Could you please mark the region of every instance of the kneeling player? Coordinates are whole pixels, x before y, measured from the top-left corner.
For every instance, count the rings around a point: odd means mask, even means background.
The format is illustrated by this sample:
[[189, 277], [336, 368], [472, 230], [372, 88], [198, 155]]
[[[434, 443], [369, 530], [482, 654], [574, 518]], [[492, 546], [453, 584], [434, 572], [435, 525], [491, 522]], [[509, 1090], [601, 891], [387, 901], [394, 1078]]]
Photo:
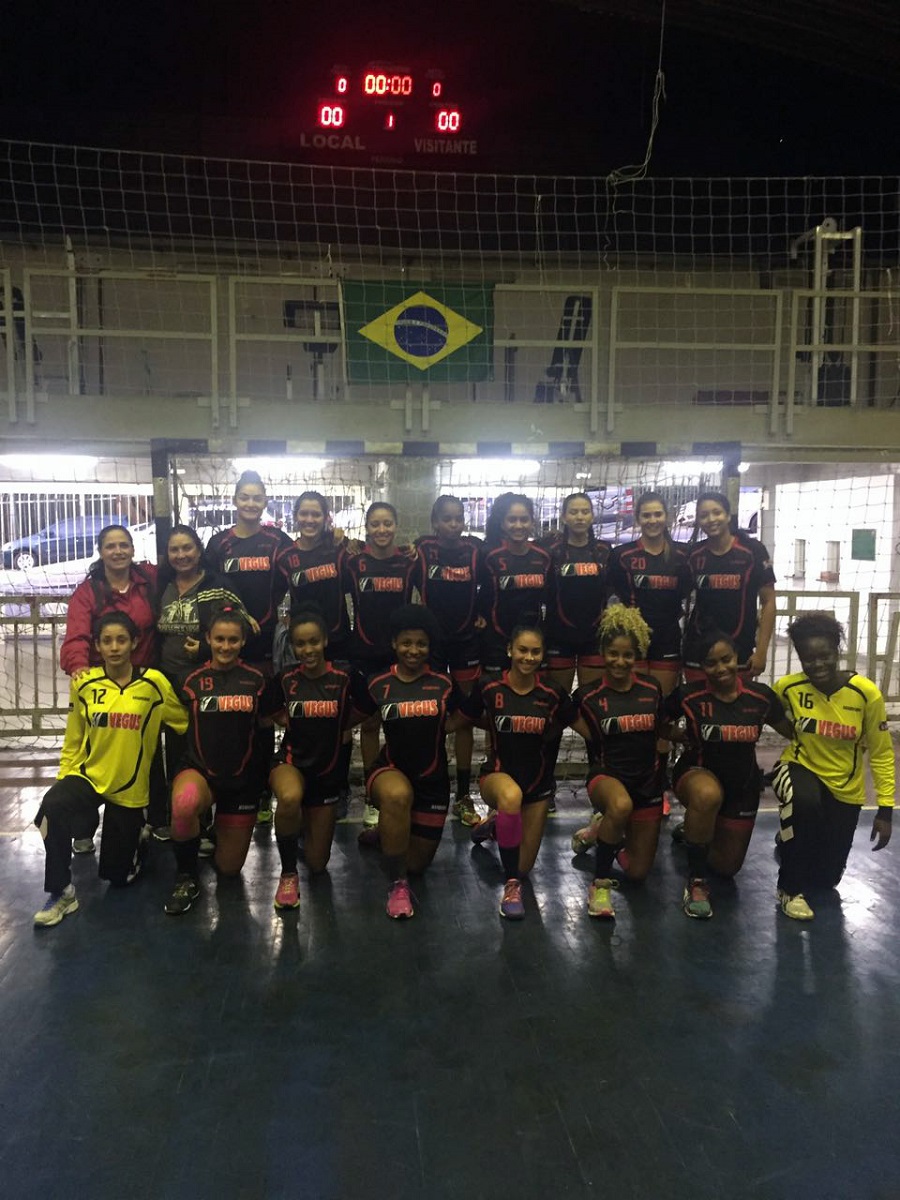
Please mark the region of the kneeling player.
[[500, 904], [500, 915], [508, 919], [523, 919], [522, 880], [533, 867], [539, 851], [553, 791], [553, 777], [562, 730], [574, 719], [575, 711], [569, 696], [559, 685], [537, 674], [546, 649], [541, 629], [522, 625], [515, 627], [507, 648], [511, 666], [499, 676], [477, 685], [471, 697], [463, 701], [463, 713], [488, 730], [489, 753], [478, 778], [482, 797], [493, 812], [470, 831], [472, 840], [478, 845], [495, 836], [506, 881]]
[[35, 820], [46, 845], [45, 888], [50, 898], [33, 919], [37, 926], [54, 926], [78, 908], [70, 870], [73, 830], [90, 823], [95, 830], [99, 805], [105, 805], [98, 874], [117, 887], [133, 882], [141, 870], [146, 844], [150, 765], [163, 723], [180, 735], [187, 727], [187, 715], [166, 678], [158, 670], [133, 667], [130, 657], [138, 642], [138, 629], [127, 614], [111, 613], [99, 618], [95, 643], [104, 665], [84, 671], [70, 687], [70, 708], [57, 781], [45, 795]]
[[667, 701], [667, 714], [674, 720], [683, 721], [686, 749], [674, 767], [675, 792], [686, 810], [682, 835], [688, 858], [688, 876], [683, 892], [682, 909], [688, 917], [707, 919], [712, 916], [707, 870], [731, 879], [742, 867], [754, 826], [760, 800], [760, 775], [754, 749], [765, 724], [790, 739], [793, 728], [777, 695], [767, 686], [739, 675], [739, 648], [732, 637], [713, 631], [696, 645], [706, 680], [680, 686]]
[[178, 872], [174, 891], [164, 907], [169, 916], [186, 913], [199, 894], [198, 863], [200, 844], [200, 817], [215, 803], [216, 847], [213, 862], [220, 875], [233, 876], [241, 871], [249, 848], [264, 781], [256, 770], [258, 721], [281, 709], [276, 683], [240, 658], [248, 630], [240, 611], [224, 608], [212, 617], [206, 637], [212, 654], [209, 662], [188, 675], [181, 691], [190, 719], [186, 755], [172, 785], [172, 842]]
[[389, 918], [411, 918], [415, 913], [407, 874], [423, 872], [432, 861], [441, 837], [449, 805], [450, 782], [444, 735], [456, 727], [457, 696], [450, 677], [429, 668], [429, 657], [440, 632], [435, 617], [421, 605], [402, 605], [390, 615], [390, 628], [396, 664], [369, 677], [365, 690], [356, 699], [356, 706], [364, 715], [379, 714], [386, 740], [366, 779], [368, 801], [379, 810], [378, 839], [391, 881], [386, 908]]
[[349, 674], [326, 661], [327, 633], [324, 616], [311, 610], [298, 612], [290, 621], [289, 638], [296, 662], [281, 673], [279, 680], [287, 724], [281, 745], [273, 761], [268, 783], [276, 798], [275, 830], [282, 872], [273, 904], [279, 910], [299, 907], [298, 838], [302, 826], [304, 860], [311, 876], [324, 871], [330, 858], [340, 792], [345, 785], [346, 766], [341, 753], [348, 737], [352, 705]]

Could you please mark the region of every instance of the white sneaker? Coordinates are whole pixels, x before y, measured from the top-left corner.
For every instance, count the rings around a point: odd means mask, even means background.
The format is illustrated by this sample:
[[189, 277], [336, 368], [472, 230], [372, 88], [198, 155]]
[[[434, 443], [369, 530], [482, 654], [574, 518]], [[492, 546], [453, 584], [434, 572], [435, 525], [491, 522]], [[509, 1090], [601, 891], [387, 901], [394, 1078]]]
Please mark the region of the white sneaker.
[[76, 912], [79, 906], [74, 887], [71, 882], [61, 893], [49, 896], [44, 905], [34, 916], [34, 925], [46, 927], [57, 925], [70, 913]]
[[815, 915], [802, 893], [791, 895], [778, 888], [777, 895], [782, 912], [791, 919], [802, 921], [811, 921]]
[[73, 840], [72, 847], [73, 853], [78, 854], [86, 854], [93, 853], [95, 849], [93, 838], [86, 838], [82, 839], [77, 839]]
[[368, 803], [364, 804], [363, 822], [365, 828], [377, 827], [379, 820], [379, 812], [378, 808]]

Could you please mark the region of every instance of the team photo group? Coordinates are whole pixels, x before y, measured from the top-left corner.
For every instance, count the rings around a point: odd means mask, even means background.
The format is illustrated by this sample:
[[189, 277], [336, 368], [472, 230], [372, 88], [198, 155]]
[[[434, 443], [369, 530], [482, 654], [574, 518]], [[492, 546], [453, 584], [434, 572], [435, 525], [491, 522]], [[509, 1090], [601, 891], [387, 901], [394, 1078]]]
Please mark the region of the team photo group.
[[[366, 793], [359, 844], [382, 857], [389, 918], [410, 918], [417, 912], [412, 879], [433, 862], [450, 809], [484, 851], [496, 844], [499, 915], [510, 920], [524, 918], [523, 883], [535, 865], [556, 789], [556, 767], [564, 737], [575, 743], [593, 816], [571, 834], [573, 855], [595, 857], [585, 913], [612, 922], [619, 884], [639, 885], [653, 869], [664, 813], [675, 800], [685, 811], [671, 836], [683, 846], [682, 912], [694, 920], [713, 917], [716, 880], [737, 875], [747, 854], [764, 785], [755, 750], [766, 726], [785, 741], [770, 779], [780, 811], [772, 892], [784, 916], [812, 921], [816, 894], [841, 881], [870, 782], [877, 805], [869, 839], [877, 851], [890, 841], [895, 781], [894, 754], [882, 695], [871, 679], [841, 668], [843, 628], [829, 613], [804, 612], [786, 630], [801, 668], [768, 686], [761, 683], [776, 626], [775, 577], [763, 543], [738, 530], [725, 494], [704, 491], [696, 499], [696, 529], [691, 543], [672, 541], [665, 497], [650, 491], [635, 500], [636, 539], [614, 547], [597, 536], [597, 515], [587, 492], [563, 500], [557, 531], [536, 537], [533, 500], [511, 491], [494, 499], [482, 538], [467, 534], [465, 504], [453, 495], [436, 498], [428, 534], [398, 545], [398, 513], [387, 501], [368, 506], [364, 541], [350, 540], [334, 526], [329, 498], [307, 490], [294, 503], [294, 539], [266, 520], [267, 488], [257, 473], [244, 472], [234, 490], [235, 524], [204, 545], [194, 528], [174, 525], [159, 565], [136, 563], [129, 528], [110, 524], [97, 537], [97, 559], [71, 597], [59, 661], [71, 681], [69, 711], [58, 774], [34, 818], [45, 845], [45, 902], [33, 918], [38, 927], [53, 927], [78, 910], [71, 856], [98, 853], [99, 876], [116, 887], [138, 880], [152, 839], [171, 843], [175, 866], [164, 913], [183, 916], [201, 894], [201, 857], [223, 877], [241, 873], [257, 824], [274, 821], [281, 876], [273, 881], [275, 909], [287, 913], [300, 907], [301, 879], [327, 870], [337, 821], [347, 812], [354, 733], [357, 726]], [[447, 737], [452, 734], [455, 777], [451, 777]]]

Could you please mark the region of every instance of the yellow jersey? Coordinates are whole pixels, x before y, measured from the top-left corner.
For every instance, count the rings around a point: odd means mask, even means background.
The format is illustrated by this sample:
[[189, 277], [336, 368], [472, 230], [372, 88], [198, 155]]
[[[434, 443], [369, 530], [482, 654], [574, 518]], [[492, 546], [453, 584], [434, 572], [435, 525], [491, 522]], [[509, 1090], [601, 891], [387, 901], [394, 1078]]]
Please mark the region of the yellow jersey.
[[158, 742], [161, 725], [165, 724], [179, 734], [187, 730], [188, 715], [165, 676], [153, 668], [134, 668], [132, 679], [123, 687], [108, 677], [104, 667], [94, 667], [71, 684], [69, 710], [58, 777], [76, 775], [86, 779], [97, 792], [111, 802], [125, 807], [142, 808], [148, 803], [150, 765]]
[[795, 673], [776, 681], [774, 688], [794, 726], [793, 740], [781, 755], [781, 761], [799, 763], [816, 774], [838, 801], [861, 806], [865, 801], [864, 753], [868, 755], [878, 806], [894, 807], [895, 769], [893, 744], [888, 728], [884, 699], [878, 687], [868, 678], [855, 674], [839, 689], [827, 696], [811, 684], [805, 673]]

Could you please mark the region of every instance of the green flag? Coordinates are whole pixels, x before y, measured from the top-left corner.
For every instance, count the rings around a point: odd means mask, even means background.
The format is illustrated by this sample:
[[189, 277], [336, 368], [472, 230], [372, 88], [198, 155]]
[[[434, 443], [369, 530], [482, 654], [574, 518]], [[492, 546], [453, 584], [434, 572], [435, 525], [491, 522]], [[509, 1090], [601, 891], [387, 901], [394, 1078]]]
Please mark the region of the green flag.
[[490, 287], [405, 285], [401, 283], [343, 283], [349, 381], [353, 383], [484, 381], [492, 377], [492, 291]]

